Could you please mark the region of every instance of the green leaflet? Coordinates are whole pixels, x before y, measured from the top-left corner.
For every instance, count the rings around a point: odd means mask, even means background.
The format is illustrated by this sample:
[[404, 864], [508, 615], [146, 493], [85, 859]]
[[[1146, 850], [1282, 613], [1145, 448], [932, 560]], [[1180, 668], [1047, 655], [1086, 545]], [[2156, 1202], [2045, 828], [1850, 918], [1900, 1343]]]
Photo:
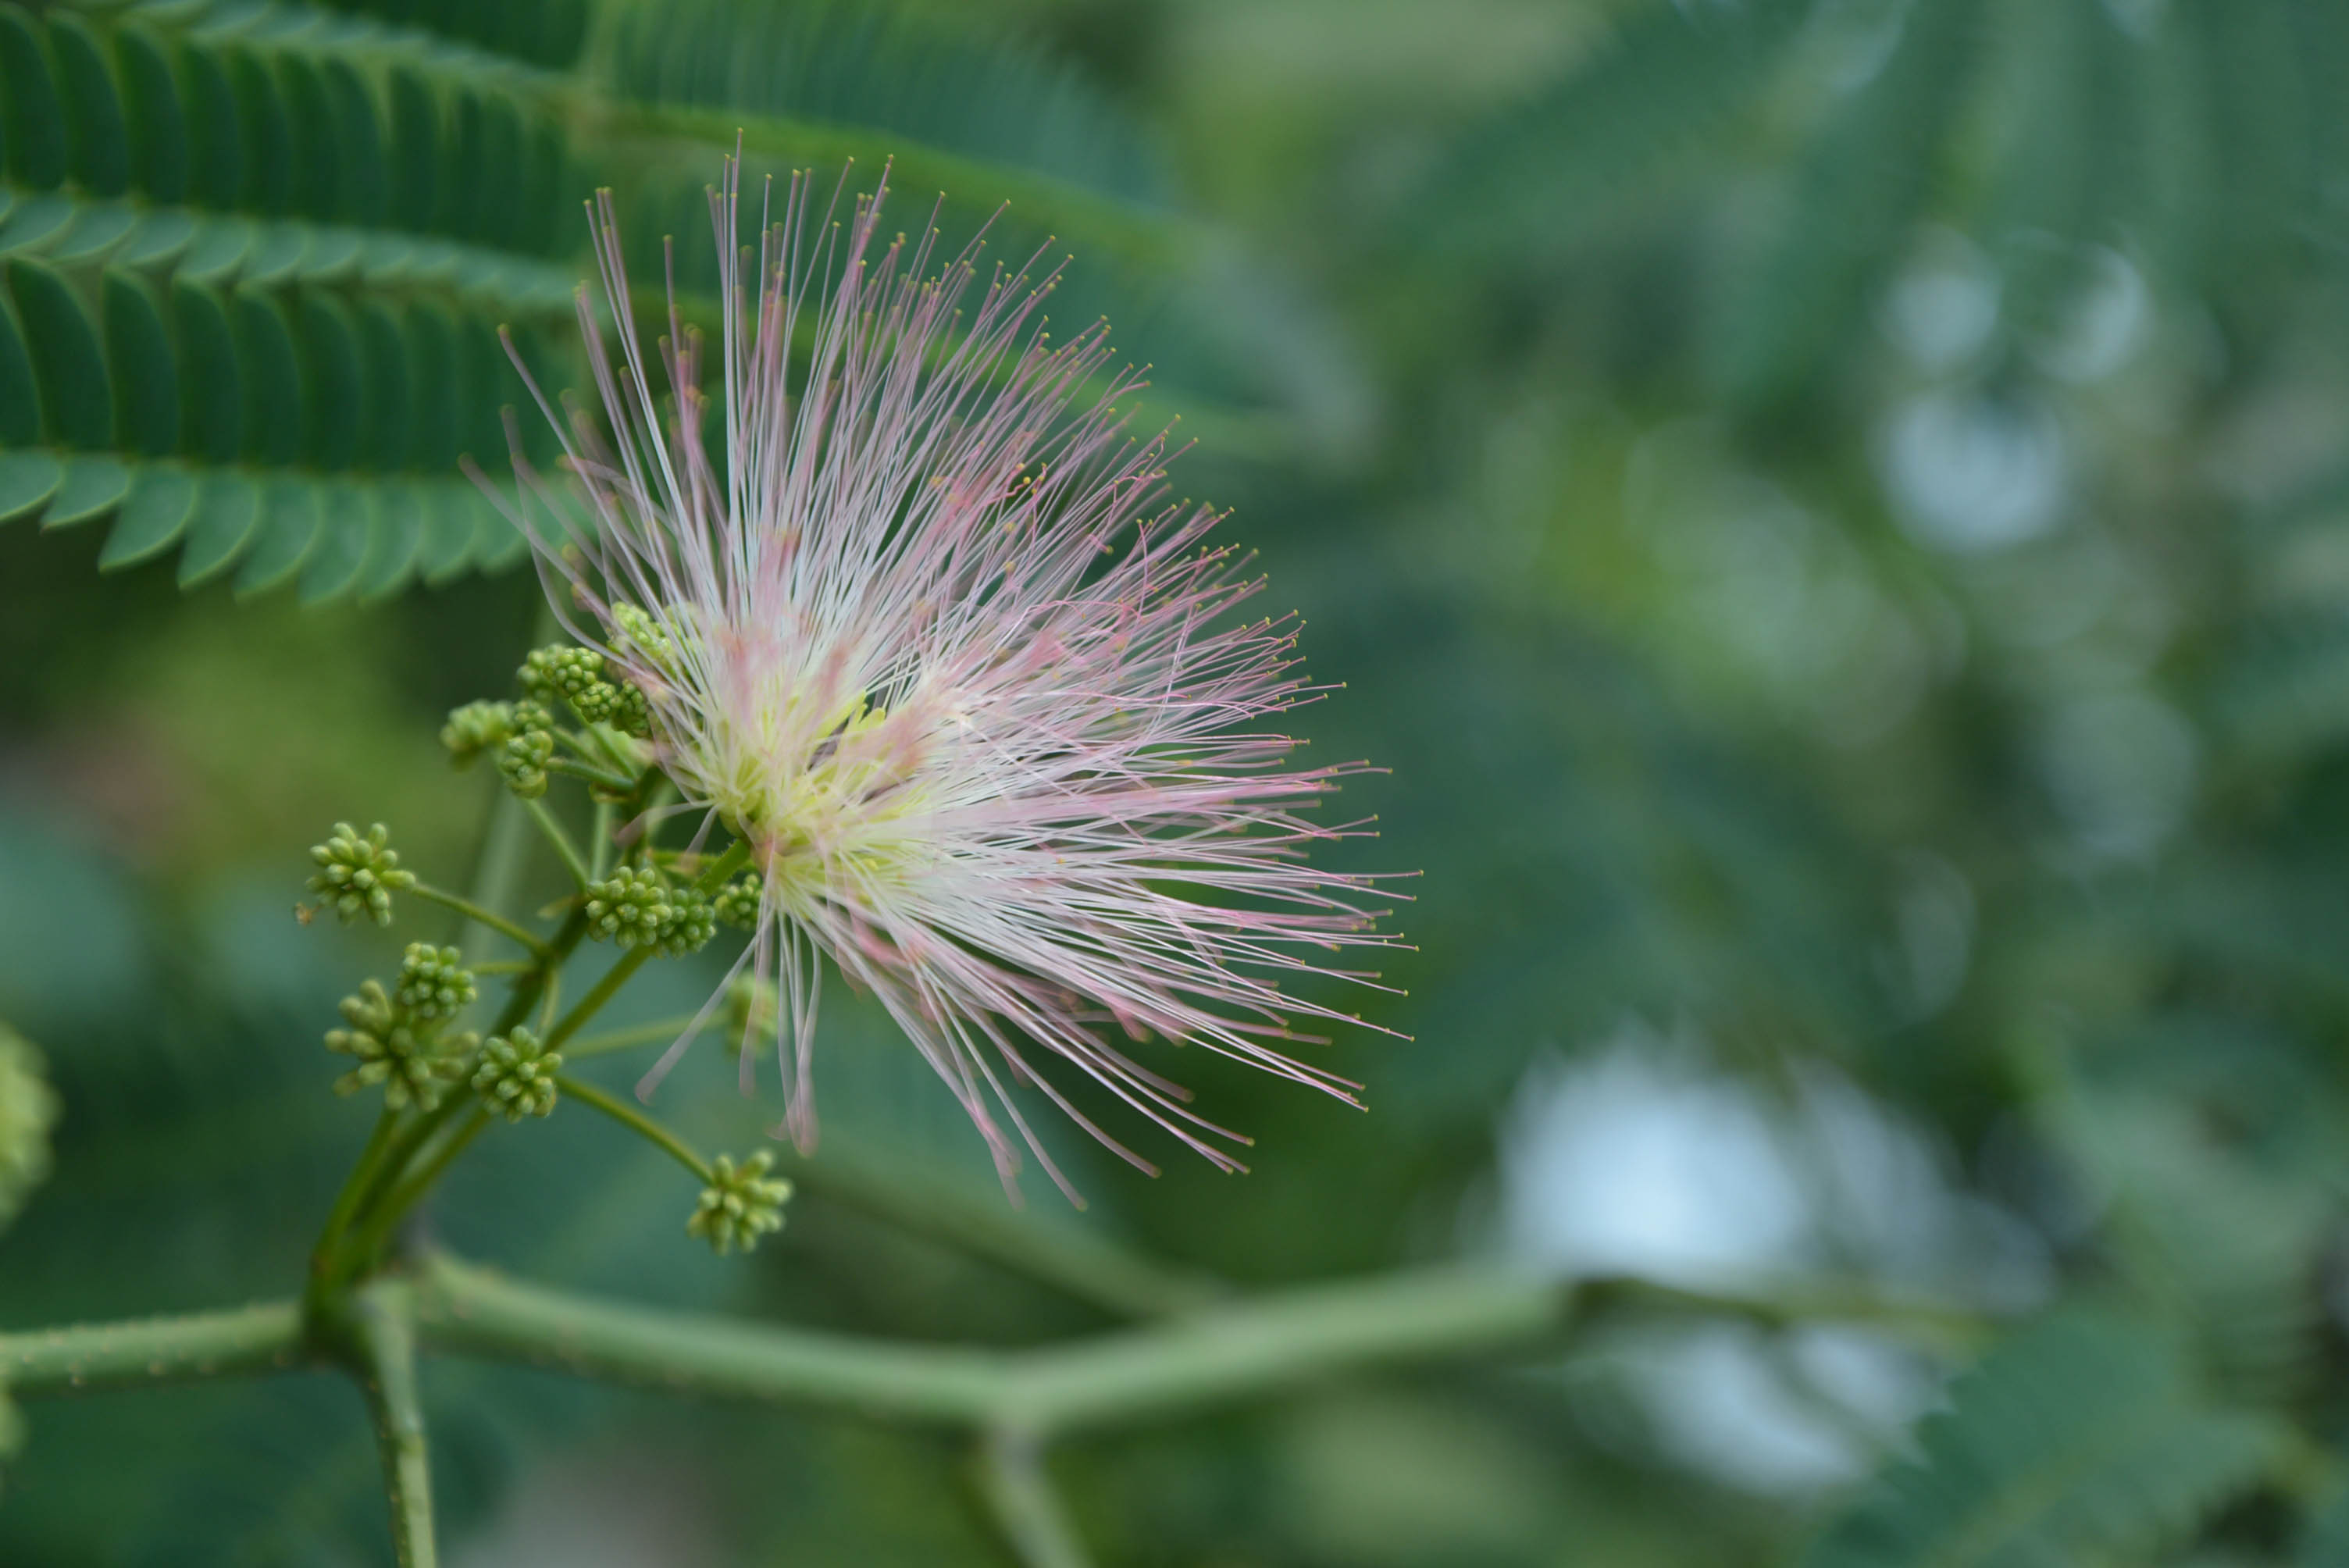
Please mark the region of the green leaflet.
[[36, 188], [54, 188], [67, 173], [67, 122], [45, 46], [44, 35], [19, 6], [0, 5], [0, 89], [5, 89], [5, 114], [0, 114], [0, 128], [5, 128], [7, 172], [14, 178]]
[[103, 275], [103, 331], [115, 401], [115, 426], [122, 447], [150, 456], [168, 455], [176, 449], [180, 434], [179, 380], [162, 311], [150, 282], [134, 273], [111, 269]]
[[[1160, 211], [1152, 156], [1105, 103], [1033, 52], [993, 49], [950, 32], [866, 34], [769, 7], [754, 17], [759, 35], [793, 48], [774, 77], [709, 74], [723, 12], [616, 15], [614, 26], [658, 54], [626, 69], [661, 102], [616, 102], [602, 66], [584, 65], [590, 26], [586, 0], [383, 1], [326, 9], [240, 0], [154, 0], [126, 6], [0, 5], [0, 517], [39, 517], [50, 525], [116, 515], [101, 560], [114, 569], [179, 552], [178, 573], [191, 584], [233, 573], [240, 593], [291, 584], [306, 599], [375, 593], [518, 560], [526, 543], [458, 472], [461, 459], [503, 472], [506, 407], [529, 402], [497, 334], [505, 327], [550, 394], [581, 381], [570, 315], [586, 264], [580, 204], [607, 170], [651, 172], [655, 187], [623, 201], [634, 220], [697, 234], [698, 195], [750, 100], [752, 149], [773, 158], [879, 160], [902, 148], [906, 180], [953, 184], [980, 214], [1009, 196], [1025, 222], [1063, 229], [1097, 256], [1154, 263], [1189, 242]], [[529, 417], [517, 428], [537, 459], [553, 457], [552, 434]], [[635, 247], [632, 263], [658, 276], [658, 243]], [[908, 91], [907, 62], [920, 64], [927, 87]]]
[[143, 469], [134, 477], [128, 497], [117, 517], [100, 557], [100, 569], [112, 570], [140, 563], [164, 552], [181, 539], [195, 512], [198, 486], [195, 479], [182, 470], [159, 466]]
[[131, 159], [129, 139], [120, 99], [99, 40], [83, 20], [67, 12], [47, 18], [67, 129], [68, 168], [78, 186], [100, 196], [118, 194], [129, 186]]
[[195, 140], [169, 54], [153, 34], [132, 25], [118, 29], [112, 38], [122, 79], [129, 152], [129, 181], [157, 201], [177, 202], [187, 195], [191, 145]]
[[1847, 302], [1872, 295], [1900, 254], [1900, 241], [1937, 191], [1944, 141], [1980, 56], [1981, 0], [1920, 0], [1904, 15], [1889, 56], [1865, 84], [1836, 106], [1805, 152], [1756, 255], [1741, 264], [1713, 346], [1723, 380], [1733, 399], [1756, 408], [1811, 385], [1857, 317]]
[[27, 347], [38, 394], [43, 437], [55, 445], [96, 449], [109, 446], [113, 432], [110, 392], [97, 331], [84, 306], [57, 272], [36, 262], [12, 256], [5, 264], [5, 276]]

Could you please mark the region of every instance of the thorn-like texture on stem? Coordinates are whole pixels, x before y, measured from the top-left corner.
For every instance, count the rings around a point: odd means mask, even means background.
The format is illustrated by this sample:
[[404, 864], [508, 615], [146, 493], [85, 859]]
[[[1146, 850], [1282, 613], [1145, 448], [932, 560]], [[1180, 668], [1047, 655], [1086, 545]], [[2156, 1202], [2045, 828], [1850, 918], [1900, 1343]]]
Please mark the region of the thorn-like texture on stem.
[[350, 1339], [359, 1365], [356, 1367], [376, 1428], [398, 1568], [435, 1568], [438, 1561], [425, 1424], [416, 1375], [416, 1334], [404, 1284], [386, 1283], [361, 1293], [353, 1305]]
[[[942, 258], [934, 228], [888, 242], [880, 229], [883, 191], [823, 211], [797, 177], [746, 273], [737, 166], [731, 160], [711, 201], [725, 319], [712, 345], [674, 322], [654, 366], [637, 340], [611, 201], [598, 207], [594, 233], [617, 344], [583, 294], [579, 317], [611, 433], [554, 415], [585, 517], [524, 462], [518, 520], [535, 542], [551, 604], [586, 649], [543, 680], [617, 681], [645, 696], [649, 749], [685, 799], [748, 844], [757, 881], [727, 891], [719, 916], [750, 925], [750, 972], [779, 980], [771, 1040], [788, 1088], [787, 1126], [803, 1151], [816, 1134], [810, 1067], [822, 960], [877, 997], [962, 1102], [1009, 1182], [1026, 1150], [1053, 1171], [1012, 1092], [1031, 1086], [1138, 1166], [1151, 1168], [1082, 1116], [1049, 1069], [1082, 1076], [1227, 1170], [1239, 1138], [1193, 1112], [1185, 1091], [1135, 1058], [1133, 1044], [1156, 1038], [1220, 1052], [1346, 1099], [1358, 1085], [1295, 1056], [1296, 1021], [1339, 1022], [1353, 1016], [1283, 988], [1284, 976], [1378, 977], [1334, 966], [1345, 949], [1391, 945], [1368, 905], [1373, 879], [1312, 868], [1304, 854], [1360, 827], [1308, 815], [1357, 766], [1295, 769], [1284, 717], [1321, 693], [1297, 671], [1295, 619], [1235, 614], [1263, 585], [1231, 546], [1209, 542], [1221, 514], [1168, 498], [1165, 437], [1133, 437], [1115, 404], [1139, 379], [1114, 369], [1102, 323], [1051, 340], [1041, 315], [1059, 268], [980, 267], [979, 246]], [[706, 455], [703, 359], [716, 361], [723, 472]], [[803, 316], [814, 323], [800, 376], [792, 336]]]

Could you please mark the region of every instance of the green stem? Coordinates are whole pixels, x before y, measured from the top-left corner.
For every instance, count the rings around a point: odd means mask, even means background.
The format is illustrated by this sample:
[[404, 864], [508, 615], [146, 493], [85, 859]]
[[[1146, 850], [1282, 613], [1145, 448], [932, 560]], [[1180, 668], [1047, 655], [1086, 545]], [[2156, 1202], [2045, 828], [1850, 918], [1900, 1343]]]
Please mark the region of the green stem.
[[[785, 1150], [778, 1166], [806, 1195], [850, 1209], [899, 1230], [946, 1244], [1065, 1293], [1115, 1316], [1139, 1320], [1206, 1306], [1225, 1294], [1217, 1282], [1185, 1274], [1127, 1250], [1072, 1221], [1053, 1221], [1009, 1210], [994, 1193], [929, 1177], [861, 1146], [853, 1138], [828, 1130], [819, 1156], [802, 1159]], [[666, 1035], [675, 1039], [682, 1025]]]
[[288, 1368], [305, 1360], [305, 1315], [299, 1303], [285, 1300], [218, 1311], [107, 1324], [72, 1326], [0, 1335], [0, 1382], [12, 1396], [29, 1397], [143, 1386]]
[[524, 800], [525, 809], [559, 855], [574, 882], [583, 891], [591, 880], [586, 863], [566, 832], [542, 799]]
[[[492, 780], [492, 800], [470, 894], [471, 902], [486, 909], [511, 907], [521, 880], [529, 844], [526, 818], [520, 800], [495, 780]], [[478, 927], [466, 931], [461, 945], [468, 965], [478, 969], [489, 950], [488, 931]], [[533, 952], [539, 951], [533, 939]]]
[[714, 1179], [709, 1165], [679, 1139], [647, 1115], [595, 1086], [565, 1076], [557, 1076], [555, 1082], [559, 1093], [574, 1098], [617, 1121], [652, 1141], [688, 1169], [706, 1185]]
[[535, 958], [543, 962], [547, 954], [546, 943], [516, 923], [460, 896], [419, 882], [409, 890], [417, 896], [440, 904], [480, 924], [506, 936], [521, 945]]
[[426, 1432], [416, 1377], [416, 1344], [403, 1285], [378, 1285], [363, 1293], [355, 1304], [351, 1338], [363, 1387], [377, 1431], [398, 1568], [433, 1568], [437, 1562]]
[[396, 1187], [377, 1206], [357, 1237], [355, 1255], [364, 1260], [377, 1257], [394, 1228], [488, 1125], [492, 1114], [486, 1105], [477, 1105], [471, 1118], [459, 1130], [443, 1140], [439, 1148], [422, 1166]]
[[593, 834], [590, 849], [593, 880], [601, 881], [607, 875], [613, 846], [612, 841], [614, 807], [610, 800], [599, 799], [594, 802]]
[[734, 873], [747, 864], [750, 859], [750, 847], [747, 841], [737, 839], [721, 855], [703, 865], [695, 881], [695, 887], [703, 893], [714, 895]]
[[1030, 1434], [997, 1427], [982, 1436], [977, 1455], [979, 1491], [1007, 1545], [1024, 1568], [1088, 1568], [1091, 1560], [1045, 1470], [1041, 1445]]
[[429, 1341], [456, 1351], [503, 1357], [674, 1391], [746, 1398], [967, 1429], [1007, 1429], [1041, 1440], [1068, 1431], [1156, 1420], [1267, 1396], [1372, 1367], [1472, 1357], [1541, 1353], [1580, 1325], [1621, 1310], [1683, 1309], [1763, 1322], [1863, 1320], [1938, 1345], [1959, 1325], [1977, 1337], [1987, 1325], [1945, 1306], [1819, 1291], [1800, 1298], [1704, 1295], [1619, 1278], [1568, 1284], [1511, 1273], [1461, 1268], [1373, 1276], [1239, 1302], [1062, 1346], [1015, 1351], [919, 1346], [596, 1301], [510, 1280], [439, 1255], [426, 1262], [416, 1299]]
[[657, 952], [648, 945], [635, 947], [621, 957], [575, 1006], [547, 1031], [543, 1044], [550, 1050], [557, 1047], [604, 1006]]
[[369, 1139], [338, 1193], [311, 1253], [312, 1297], [309, 1305], [316, 1310], [332, 1271], [333, 1255], [367, 1192], [377, 1181], [402, 1113], [388, 1106], [379, 1116]]
[[[426, 1145], [471, 1099], [469, 1092], [450, 1096], [434, 1111], [413, 1120], [362, 1185], [349, 1221], [372, 1231], [372, 1216]], [[547, 944], [544, 959], [518, 980], [489, 1033], [505, 1035], [523, 1020], [559, 967], [585, 934], [588, 920], [583, 910], [575, 910]], [[323, 1249], [313, 1269], [320, 1275], [316, 1290], [347, 1284], [373, 1254], [330, 1258]]]
[[673, 1041], [694, 1024], [698, 1015], [680, 1015], [647, 1024], [574, 1039], [567, 1044], [563, 1053], [567, 1060], [576, 1060], [655, 1043]]
[[999, 1425], [1042, 1437], [1069, 1429], [1149, 1420], [1265, 1395], [1361, 1367], [1419, 1359], [1533, 1349], [1553, 1340], [1574, 1313], [1575, 1291], [1545, 1279], [1451, 1271], [1318, 1287], [1061, 1347], [1022, 1352], [916, 1346], [594, 1301], [500, 1278], [441, 1257], [427, 1264], [419, 1295], [419, 1319], [432, 1343], [659, 1387], [973, 1429]]
[[579, 779], [611, 789], [624, 791], [632, 788], [635, 780], [628, 776], [586, 762], [558, 756], [548, 759], [544, 766], [546, 772]]

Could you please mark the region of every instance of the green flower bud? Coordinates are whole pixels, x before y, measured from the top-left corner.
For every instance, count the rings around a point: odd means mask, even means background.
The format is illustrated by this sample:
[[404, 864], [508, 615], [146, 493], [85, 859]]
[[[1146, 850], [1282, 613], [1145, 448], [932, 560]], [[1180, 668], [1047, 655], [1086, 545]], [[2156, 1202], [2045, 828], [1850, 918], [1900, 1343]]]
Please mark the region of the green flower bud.
[[596, 939], [615, 942], [623, 948], [660, 942], [663, 932], [678, 918], [670, 891], [665, 887], [657, 872], [649, 867], [622, 868], [605, 880], [590, 883], [585, 890], [589, 935]]
[[475, 999], [477, 989], [473, 974], [462, 966], [460, 950], [419, 943], [409, 944], [405, 952], [396, 995], [400, 1006], [417, 1020], [436, 1021], [451, 1018]]
[[696, 889], [687, 887], [672, 890], [667, 895], [669, 914], [658, 929], [656, 939], [662, 954], [672, 957], [682, 956], [698, 951], [715, 937], [718, 923], [710, 901]]
[[517, 734], [506, 741], [500, 753], [497, 766], [509, 789], [518, 799], [533, 799], [544, 796], [549, 783], [546, 765], [554, 756], [555, 744], [552, 734], [542, 728]]
[[633, 685], [622, 683], [609, 688], [617, 694], [609, 715], [604, 721], [623, 733], [640, 739], [650, 735], [649, 706], [644, 693]]
[[519, 735], [552, 732], [555, 717], [545, 704], [535, 700], [524, 699], [512, 705], [513, 734]]
[[619, 603], [611, 607], [613, 618], [622, 636], [651, 664], [663, 671], [674, 671], [676, 661], [675, 644], [650, 614], [633, 604]]
[[387, 1105], [396, 1109], [411, 1103], [427, 1111], [438, 1106], [444, 1085], [460, 1078], [478, 1037], [470, 1032], [442, 1038], [433, 1020], [412, 1019], [406, 1008], [388, 995], [379, 981], [366, 980], [358, 993], [344, 999], [339, 1009], [348, 1027], [326, 1032], [327, 1048], [357, 1057], [360, 1065], [336, 1081], [336, 1092], [348, 1095], [372, 1084], [384, 1087]]
[[452, 710], [440, 735], [440, 742], [450, 753], [453, 765], [461, 769], [470, 768], [486, 749], [502, 746], [515, 732], [513, 703], [477, 700]]
[[746, 1252], [754, 1248], [760, 1237], [782, 1228], [782, 1207], [793, 1190], [789, 1181], [765, 1177], [774, 1160], [771, 1152], [763, 1150], [748, 1158], [738, 1169], [730, 1157], [720, 1155], [713, 1162], [713, 1181], [702, 1190], [695, 1213], [688, 1220], [688, 1233], [705, 1239], [720, 1256], [739, 1248]]
[[0, 1026], [0, 1228], [4, 1228], [22, 1205], [25, 1196], [47, 1175], [50, 1161], [49, 1133], [61, 1110], [57, 1097], [44, 1078], [42, 1059], [34, 1047], [5, 1025]]
[[763, 880], [758, 872], [747, 872], [730, 882], [714, 896], [713, 906], [716, 918], [727, 925], [744, 930], [753, 930], [757, 926], [763, 891]]
[[605, 657], [595, 650], [552, 645], [532, 652], [516, 675], [524, 690], [540, 703], [550, 704], [559, 698], [567, 702], [585, 724], [609, 724], [627, 734], [641, 737], [649, 733], [648, 708], [644, 695], [630, 684], [611, 678]]
[[471, 1083], [492, 1109], [502, 1112], [510, 1122], [518, 1122], [524, 1115], [543, 1117], [550, 1113], [558, 1098], [554, 1077], [564, 1064], [561, 1053], [546, 1051], [535, 1034], [526, 1026], [516, 1026], [508, 1037], [492, 1037], [484, 1045]]
[[337, 823], [328, 841], [313, 847], [310, 854], [320, 869], [306, 882], [346, 923], [364, 913], [380, 925], [388, 925], [392, 920], [391, 894], [414, 886], [414, 873], [398, 869], [398, 854], [388, 847], [388, 829], [382, 823], [374, 824], [363, 838], [350, 823]]

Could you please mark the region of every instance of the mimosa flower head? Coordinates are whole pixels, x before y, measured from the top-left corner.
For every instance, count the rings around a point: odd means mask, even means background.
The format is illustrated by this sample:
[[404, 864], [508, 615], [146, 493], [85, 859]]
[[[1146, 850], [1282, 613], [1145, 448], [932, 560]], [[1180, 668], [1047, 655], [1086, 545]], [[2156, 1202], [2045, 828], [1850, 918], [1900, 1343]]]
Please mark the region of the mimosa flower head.
[[[591, 526], [563, 533], [528, 521], [550, 597], [574, 634], [647, 698], [649, 748], [688, 805], [747, 844], [757, 882], [746, 964], [778, 987], [768, 1021], [788, 1090], [787, 1129], [804, 1149], [816, 1135], [811, 1061], [823, 962], [878, 999], [970, 1113], [1009, 1182], [1024, 1142], [1065, 1189], [1012, 1092], [1029, 1085], [1137, 1165], [1151, 1167], [1086, 1118], [1058, 1079], [1081, 1074], [1227, 1170], [1233, 1136], [1192, 1111], [1188, 1094], [1133, 1054], [1152, 1037], [1213, 1049], [1349, 1099], [1356, 1085], [1287, 1054], [1303, 1025], [1348, 1016], [1280, 989], [1283, 975], [1326, 975], [1347, 949], [1391, 944], [1364, 904], [1371, 881], [1307, 865], [1309, 846], [1361, 830], [1302, 815], [1357, 766], [1294, 770], [1279, 717], [1319, 693], [1296, 672], [1294, 620], [1237, 614], [1263, 585], [1229, 546], [1210, 542], [1219, 513], [1166, 499], [1164, 436], [1131, 437], [1117, 404], [1142, 383], [1112, 364], [1102, 324], [1053, 342], [1042, 312], [1059, 273], [981, 268], [978, 242], [938, 265], [936, 230], [880, 241], [883, 190], [819, 211], [797, 175], [750, 260], [739, 243], [740, 165], [731, 160], [709, 203], [723, 277], [715, 367], [723, 471], [705, 455], [704, 340], [671, 307], [657, 367], [643, 356], [608, 193], [592, 214], [618, 359], [584, 290], [579, 315], [611, 438], [589, 417], [557, 422]], [[517, 457], [527, 493], [552, 506], [559, 498]], [[639, 1086], [647, 1093], [691, 1040], [688, 1033]]]

